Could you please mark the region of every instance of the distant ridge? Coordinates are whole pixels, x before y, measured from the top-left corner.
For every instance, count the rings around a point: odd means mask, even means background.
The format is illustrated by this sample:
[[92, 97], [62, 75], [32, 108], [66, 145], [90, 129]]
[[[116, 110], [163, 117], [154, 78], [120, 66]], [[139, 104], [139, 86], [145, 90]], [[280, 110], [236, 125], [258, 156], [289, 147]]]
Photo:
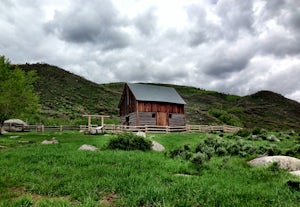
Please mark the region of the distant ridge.
[[[154, 85], [169, 86], [174, 87], [187, 103], [185, 109], [188, 124], [228, 124], [251, 128], [257, 127], [269, 129], [295, 129], [300, 130], [300, 103], [286, 98], [279, 94], [269, 91], [262, 91], [243, 97], [204, 90], [193, 87], [153, 83]], [[118, 105], [124, 85], [124, 83], [97, 84], [57, 67], [46, 64], [24, 64], [18, 66], [25, 71], [32, 70], [37, 71], [39, 78], [35, 85], [36, 91], [40, 94], [42, 107], [41, 115], [38, 117], [38, 121], [49, 124], [81, 124], [85, 124], [87, 121], [82, 118], [82, 114], [105, 114], [111, 116], [110, 123], [118, 123]]]

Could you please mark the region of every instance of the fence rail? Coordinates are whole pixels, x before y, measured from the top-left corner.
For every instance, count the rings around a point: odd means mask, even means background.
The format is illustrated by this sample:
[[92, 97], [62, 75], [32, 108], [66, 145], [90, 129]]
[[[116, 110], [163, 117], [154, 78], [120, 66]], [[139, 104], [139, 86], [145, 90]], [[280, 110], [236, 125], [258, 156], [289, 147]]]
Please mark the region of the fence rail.
[[[227, 132], [231, 133], [236, 132], [242, 128], [233, 126], [225, 125], [216, 126], [206, 125], [197, 125], [175, 126], [157, 126], [153, 125], [137, 126], [113, 125], [115, 124], [105, 124], [101, 130], [102, 132], [117, 133], [126, 131], [129, 132], [138, 132], [140, 131], [148, 133], [160, 133], [183, 132], [215, 132], [213, 131]], [[97, 130], [98, 125], [91, 125], [90, 130], [87, 125], [72, 126], [68, 125], [53, 126], [35, 125], [29, 125], [27, 129], [30, 131], [43, 132], [48, 131], [52, 131], [62, 132], [66, 130], [90, 131], [100, 132]]]

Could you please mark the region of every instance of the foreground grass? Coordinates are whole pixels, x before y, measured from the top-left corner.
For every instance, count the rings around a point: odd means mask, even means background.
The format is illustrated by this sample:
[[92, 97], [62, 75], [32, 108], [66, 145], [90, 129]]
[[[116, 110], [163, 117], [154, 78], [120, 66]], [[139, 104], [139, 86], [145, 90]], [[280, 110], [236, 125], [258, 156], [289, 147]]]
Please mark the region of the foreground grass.
[[[245, 159], [234, 157], [215, 157], [203, 166], [200, 170], [196, 170], [189, 162], [178, 159], [170, 159], [162, 152], [120, 151], [102, 150], [94, 152], [81, 151], [77, 149], [83, 144], [89, 144], [103, 148], [111, 136], [89, 136], [72, 132], [61, 134], [48, 133], [42, 134], [33, 133], [21, 134], [19, 138], [10, 139], [11, 133], [0, 137], [0, 145], [8, 147], [0, 150], [1, 169], [0, 174], [0, 206], [134, 206], [298, 206], [300, 198], [300, 192], [289, 188], [285, 183], [291, 179], [296, 179], [284, 171], [271, 168], [255, 168], [248, 165]], [[168, 135], [154, 135], [150, 137], [161, 143], [168, 149], [185, 144], [194, 146], [206, 136], [205, 134], [170, 134]], [[40, 145], [41, 141], [55, 137], [61, 142], [55, 145]]]

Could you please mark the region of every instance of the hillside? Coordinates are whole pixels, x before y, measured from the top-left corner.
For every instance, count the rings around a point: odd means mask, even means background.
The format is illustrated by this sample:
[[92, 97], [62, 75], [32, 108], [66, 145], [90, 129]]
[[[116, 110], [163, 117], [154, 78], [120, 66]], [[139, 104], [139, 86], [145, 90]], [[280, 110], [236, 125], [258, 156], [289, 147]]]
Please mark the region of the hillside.
[[[174, 87], [187, 103], [185, 109], [188, 124], [228, 124], [252, 128], [257, 127], [273, 129], [278, 129], [289, 128], [300, 129], [300, 104], [275, 93], [268, 91], [261, 91], [251, 95], [243, 97], [224, 94], [212, 91], [208, 91], [192, 87], [174, 85], [158, 84]], [[39, 78], [35, 85], [36, 90], [39, 92], [42, 106], [42, 110], [39, 122], [50, 124], [71, 123], [77, 124], [87, 122], [82, 118], [82, 114], [103, 114], [111, 116], [110, 123], [118, 123], [118, 105], [124, 84], [125, 83], [97, 84], [57, 67], [46, 64], [27, 64], [18, 66], [24, 70], [36, 70]]]

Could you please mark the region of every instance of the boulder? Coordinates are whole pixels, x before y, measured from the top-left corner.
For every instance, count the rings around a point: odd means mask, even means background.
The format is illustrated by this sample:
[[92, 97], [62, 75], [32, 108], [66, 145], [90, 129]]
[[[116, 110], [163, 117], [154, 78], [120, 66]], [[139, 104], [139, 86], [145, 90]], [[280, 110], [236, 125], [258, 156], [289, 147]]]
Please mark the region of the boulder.
[[136, 135], [142, 137], [146, 138], [146, 134], [147, 133], [143, 132], [140, 131], [136, 133]]
[[254, 166], [267, 166], [273, 163], [277, 162], [279, 166], [282, 170], [283, 169], [290, 171], [299, 171], [300, 169], [300, 159], [294, 158], [295, 157], [283, 156], [266, 156], [262, 157], [256, 158], [248, 162]]
[[12, 139], [16, 139], [21, 137], [19, 136], [11, 136], [8, 138]]
[[291, 171], [290, 173], [297, 176], [300, 176], [300, 170], [296, 171]]
[[40, 143], [42, 144], [58, 144], [59, 143], [58, 140], [57, 141], [54, 137], [49, 141], [50, 140], [45, 140]]
[[98, 150], [100, 149], [94, 146], [90, 145], [83, 144], [85, 145], [82, 145], [79, 149], [79, 150], [94, 151]]
[[18, 141], [18, 143], [29, 143], [31, 141], [25, 140], [22, 140]]
[[152, 141], [152, 150], [157, 151], [161, 151], [165, 150], [164, 146], [158, 143], [159, 142]]

